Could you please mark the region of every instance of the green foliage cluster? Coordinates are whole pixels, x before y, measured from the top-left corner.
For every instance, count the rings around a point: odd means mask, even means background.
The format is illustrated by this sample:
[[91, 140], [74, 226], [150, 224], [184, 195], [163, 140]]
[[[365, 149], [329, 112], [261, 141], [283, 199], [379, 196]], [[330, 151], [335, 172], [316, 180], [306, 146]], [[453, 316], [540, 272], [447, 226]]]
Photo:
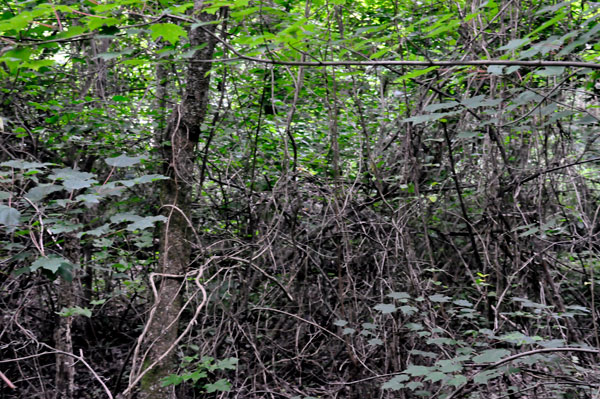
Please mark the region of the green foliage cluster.
[[[172, 345], [181, 364], [159, 382], [182, 397], [403, 397], [449, 398], [529, 395], [541, 398], [591, 396], [597, 391], [599, 246], [598, 144], [600, 3], [585, 1], [440, 1], [250, 0], [189, 2], [122, 0], [51, 3], [7, 0], [0, 5], [0, 274], [3, 361], [20, 365], [0, 370], [20, 388], [17, 393], [0, 388], [4, 397], [41, 397], [54, 386], [53, 360], [42, 350], [58, 348], [67, 324], [74, 356], [90, 366], [76, 365], [78, 387], [98, 387], [90, 397], [129, 392], [139, 342], [165, 280], [177, 280], [184, 309], [177, 315], [184, 340]], [[187, 92], [188, 68], [196, 63], [211, 63], [207, 111], [189, 170], [180, 170], [170, 161], [183, 154], [173, 133], [182, 126], [182, 100], [201, 94]], [[168, 257], [173, 215], [183, 215], [185, 238], [193, 254], [180, 276], [161, 276], [160, 257]], [[194, 29], [216, 39], [214, 60], [197, 60], [192, 43]], [[164, 202], [166, 192], [184, 187], [191, 207], [182, 210]]]

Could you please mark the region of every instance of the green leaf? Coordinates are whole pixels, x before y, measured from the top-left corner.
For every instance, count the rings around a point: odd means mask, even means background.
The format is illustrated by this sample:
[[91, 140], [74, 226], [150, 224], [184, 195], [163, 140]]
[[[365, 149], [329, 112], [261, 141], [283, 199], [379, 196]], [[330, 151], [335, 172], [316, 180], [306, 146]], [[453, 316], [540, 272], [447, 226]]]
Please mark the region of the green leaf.
[[484, 384], [488, 382], [489, 380], [494, 378], [502, 374], [502, 370], [485, 370], [478, 374], [473, 378], [473, 381], [477, 384]]
[[61, 310], [58, 314], [63, 317], [74, 316], [84, 316], [90, 318], [91, 318], [92, 314], [91, 310], [87, 308], [82, 308], [78, 306], [74, 306], [76, 307], [66, 308], [62, 308]]
[[458, 306], [465, 307], [472, 307], [473, 305], [472, 303], [466, 300], [459, 299], [461, 300], [456, 300], [452, 302], [454, 304]]
[[424, 328], [423, 325], [422, 325], [418, 323], [407, 323], [406, 326], [409, 330], [416, 331], [422, 330]]
[[374, 346], [382, 345], [383, 343], [383, 341], [381, 339], [377, 338], [373, 338], [368, 341], [368, 344]]
[[62, 183], [65, 188], [70, 191], [89, 187], [97, 181], [91, 178], [95, 176], [90, 173], [85, 172], [81, 172], [77, 170], [69, 168], [63, 168], [61, 169], [55, 169], [53, 172], [55, 173], [48, 177], [55, 180], [59, 179], [63, 181]]
[[510, 51], [515, 50], [530, 42], [530, 39], [526, 38], [522, 39], [514, 39], [505, 45], [497, 49], [500, 50], [506, 50]]
[[419, 115], [403, 119], [401, 122], [412, 122], [416, 124], [438, 120], [455, 114], [455, 112], [449, 112], [447, 113], [434, 113], [423, 115]]
[[181, 37], [187, 37], [186, 31], [178, 25], [170, 23], [161, 23], [150, 26], [151, 34], [152, 39], [157, 40], [160, 36], [164, 40], [169, 41], [173, 45], [178, 42]]
[[54, 255], [47, 257], [41, 257], [39, 258], [31, 264], [30, 269], [31, 271], [35, 271], [40, 268], [47, 270], [55, 274], [61, 267], [73, 268], [73, 265], [67, 260], [65, 258]]
[[118, 167], [129, 167], [138, 164], [144, 158], [143, 156], [131, 157], [123, 154], [113, 158], [106, 158], [105, 161], [109, 166]]
[[446, 374], [442, 372], [438, 371], [434, 371], [436, 372], [429, 373], [425, 378], [426, 381], [430, 381], [434, 383], [443, 380], [445, 377], [446, 379]]
[[183, 382], [183, 377], [180, 376], [175, 374], [168, 375], [170, 376], [164, 377], [161, 381], [161, 387], [165, 387], [173, 385], [174, 386], [178, 385]]
[[452, 379], [448, 381], [448, 384], [455, 387], [458, 387], [464, 384], [466, 384], [468, 380], [467, 377], [466, 377], [462, 375], [455, 375]]
[[206, 388], [207, 393], [212, 393], [218, 391], [223, 392], [227, 392], [231, 390], [231, 384], [228, 380], [224, 379], [220, 379], [214, 383], [204, 385], [205, 390]]
[[25, 169], [29, 170], [34, 169], [43, 168], [53, 164], [49, 163], [29, 162], [22, 160], [10, 160], [12, 161], [8, 161], [1, 163], [0, 162], [0, 166], [4, 166], [13, 168], [18, 169]]
[[451, 297], [440, 294], [435, 294], [430, 296], [429, 295], [429, 300], [433, 302], [442, 303], [448, 302], [452, 299]]
[[406, 386], [402, 383], [410, 380], [410, 377], [404, 374], [401, 374], [394, 377], [382, 385], [382, 389], [389, 389], [395, 391], [403, 388]]
[[405, 80], [410, 79], [426, 74], [439, 68], [439, 66], [432, 66], [434, 67], [430, 67], [423, 69], [413, 71], [398, 78], [393, 82], [398, 83], [399, 83]]
[[449, 102], [439, 103], [435, 104], [431, 104], [425, 107], [424, 110], [428, 112], [435, 112], [439, 110], [445, 109], [452, 108], [458, 105], [459, 105], [459, 103], [455, 101], [451, 101]]
[[222, 360], [217, 361], [217, 369], [220, 370], [236, 370], [238, 365], [239, 359], [234, 357], [230, 357]]
[[415, 390], [415, 389], [423, 387], [423, 383], [416, 381], [412, 381], [407, 384], [406, 383], [406, 388], [410, 389], [411, 390]]
[[439, 337], [435, 338], [429, 338], [427, 341], [428, 344], [443, 345], [452, 345], [456, 344], [456, 341], [452, 339], [443, 337]]
[[394, 299], [408, 299], [411, 297], [408, 293], [404, 292], [393, 292], [388, 294], [386, 295]]
[[335, 320], [333, 324], [336, 326], [341, 327], [347, 326], [348, 322], [344, 320], [338, 319], [339, 320]]
[[504, 349], [490, 349], [484, 351], [480, 354], [474, 357], [473, 361], [477, 363], [494, 363], [511, 354], [510, 350]]
[[384, 314], [388, 314], [393, 312], [397, 310], [396, 306], [392, 304], [388, 304], [380, 303], [374, 307], [374, 309], [380, 311]]
[[7, 227], [9, 231], [13, 231], [19, 224], [21, 215], [20, 211], [11, 207], [4, 205], [0, 205], [0, 225], [8, 226]]
[[414, 365], [409, 365], [404, 372], [413, 376], [423, 376], [427, 375], [431, 372], [431, 368], [429, 367]]
[[487, 71], [489, 74], [496, 75], [501, 75], [503, 74], [504, 66], [500, 65], [489, 65], [487, 69]]
[[462, 370], [463, 368], [462, 364], [454, 359], [450, 359], [446, 360], [441, 360], [437, 362], [436, 363], [436, 364], [441, 371], [447, 373], [458, 372]]
[[545, 67], [545, 68], [541, 70], [535, 71], [535, 74], [539, 76], [546, 77], [557, 76], [563, 74], [565, 70], [565, 67]]
[[402, 306], [399, 308], [404, 315], [408, 317], [416, 313], [419, 309], [415, 307], [407, 305], [403, 306]]
[[36, 203], [42, 200], [46, 196], [54, 192], [63, 190], [63, 187], [57, 185], [49, 184], [44, 184], [31, 188], [25, 196], [29, 200]]
[[164, 222], [168, 219], [165, 216], [160, 215], [156, 216], [150, 216], [142, 218], [128, 225], [126, 229], [129, 231], [141, 230], [153, 227], [156, 222]]

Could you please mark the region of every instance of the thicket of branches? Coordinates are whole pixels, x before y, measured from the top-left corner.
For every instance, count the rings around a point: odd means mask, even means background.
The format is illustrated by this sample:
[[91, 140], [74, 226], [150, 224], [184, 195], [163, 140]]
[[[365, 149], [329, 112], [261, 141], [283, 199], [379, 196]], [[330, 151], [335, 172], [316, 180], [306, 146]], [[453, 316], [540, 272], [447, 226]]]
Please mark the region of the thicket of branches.
[[[63, 9], [41, 16], [20, 36], [9, 29], [19, 11], [33, 13], [42, 6], [5, 3], [0, 26], [6, 46], [2, 54], [0, 185], [1, 261], [0, 286], [0, 370], [17, 389], [1, 384], [0, 397], [52, 398], [61, 388], [55, 384], [73, 379], [76, 398], [99, 398], [135, 390], [146, 346], [136, 344], [146, 329], [158, 287], [168, 279], [179, 281], [183, 306], [178, 318], [180, 340], [172, 344], [178, 360], [166, 381], [179, 398], [310, 398], [508, 397], [517, 398], [595, 397], [600, 389], [596, 358], [600, 346], [596, 293], [599, 239], [597, 72], [589, 68], [561, 66], [475, 65], [435, 66], [435, 60], [543, 60], [590, 64], [597, 62], [597, 4], [592, 2], [471, 1], [449, 2], [373, 2], [258, 2], [205, 5], [218, 23], [200, 23], [216, 42], [206, 113], [191, 169], [175, 171], [188, 187], [191, 209], [170, 207], [159, 194], [176, 151], [172, 129], [178, 125], [191, 56], [185, 31], [158, 30], [163, 23], [188, 29], [194, 15], [171, 5], [117, 4], [107, 15], [91, 3], [76, 10], [118, 20], [69, 37], [44, 35], [43, 26], [75, 27], [87, 17]], [[154, 226], [169, 225], [172, 214], [183, 214], [192, 253], [185, 272], [168, 277], [157, 271], [163, 237]], [[432, 62], [424, 70], [402, 65], [285, 66], [277, 62], [364, 61], [370, 58]], [[60, 375], [56, 365], [68, 358], [75, 363], [73, 376]]]

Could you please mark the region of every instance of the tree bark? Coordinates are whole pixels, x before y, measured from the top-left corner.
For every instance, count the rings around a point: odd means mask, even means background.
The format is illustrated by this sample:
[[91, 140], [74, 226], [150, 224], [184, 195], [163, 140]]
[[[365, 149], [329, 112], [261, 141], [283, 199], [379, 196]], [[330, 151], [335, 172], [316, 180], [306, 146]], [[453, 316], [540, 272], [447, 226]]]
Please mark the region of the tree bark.
[[[192, 198], [191, 194], [195, 183], [196, 157], [196, 149], [201, 133], [201, 126], [206, 116], [210, 81], [210, 64], [196, 61], [211, 59], [214, 51], [215, 41], [211, 34], [214, 29], [214, 24], [194, 29], [190, 34], [191, 47], [201, 46], [191, 59], [188, 68], [186, 88], [181, 104], [175, 108], [161, 144], [165, 169], [164, 173], [171, 179], [164, 181], [161, 187], [161, 201], [163, 213], [168, 219], [161, 228], [160, 241], [160, 256], [156, 273], [157, 295], [147, 327], [147, 334], [144, 340], [148, 349], [142, 372], [153, 363], [158, 362], [142, 379], [138, 399], [158, 399], [175, 398], [175, 393], [173, 387], [161, 387], [161, 380], [175, 371], [176, 361], [176, 341], [178, 334], [178, 319], [182, 306], [182, 285], [185, 281], [184, 277], [190, 260], [192, 231], [187, 218], [190, 212]], [[201, 12], [202, 1], [196, 0], [194, 10], [196, 16], [202, 21], [209, 21], [213, 17]]]

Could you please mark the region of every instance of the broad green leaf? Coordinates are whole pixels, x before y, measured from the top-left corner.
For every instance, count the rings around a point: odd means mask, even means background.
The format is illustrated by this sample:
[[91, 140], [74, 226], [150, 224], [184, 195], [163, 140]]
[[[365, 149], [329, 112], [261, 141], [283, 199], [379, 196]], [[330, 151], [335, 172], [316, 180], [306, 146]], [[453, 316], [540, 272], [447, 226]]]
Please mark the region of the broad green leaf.
[[410, 295], [408, 293], [404, 292], [393, 292], [389, 294], [386, 295], [394, 299], [409, 299], [410, 297]]
[[565, 72], [565, 67], [545, 67], [544, 69], [536, 71], [535, 74], [539, 76], [546, 77], [556, 76], [560, 75]]
[[224, 379], [220, 379], [214, 383], [204, 385], [204, 390], [205, 388], [207, 393], [212, 393], [218, 391], [223, 392], [227, 392], [231, 390], [231, 384], [228, 380]]
[[348, 335], [353, 334], [357, 331], [353, 328], [344, 328], [342, 331], [342, 335]]
[[51, 165], [53, 164], [49, 163], [29, 162], [26, 161], [20, 160], [19, 160], [10, 160], [12, 161], [8, 161], [1, 163], [0, 162], [0, 166], [4, 166], [13, 168], [18, 169], [24, 169], [31, 170], [48, 167], [46, 166]]
[[402, 306], [399, 308], [404, 315], [408, 317], [418, 312], [418, 308], [412, 306], [406, 305], [404, 306]]
[[431, 369], [430, 367], [414, 365], [409, 365], [404, 371], [404, 372], [413, 376], [423, 376], [427, 375], [431, 373]]
[[515, 50], [530, 42], [530, 39], [526, 38], [522, 39], [514, 39], [505, 45], [497, 49], [500, 50], [506, 50], [510, 51]]
[[83, 227], [83, 224], [77, 223], [73, 223], [66, 221], [59, 221], [59, 222], [52, 225], [53, 226], [48, 227], [48, 231], [49, 231], [53, 234], [61, 234], [67, 232], [71, 232], [79, 229]]
[[428, 112], [435, 112], [444, 109], [452, 108], [458, 105], [459, 105], [459, 103], [455, 101], [450, 101], [448, 102], [432, 104], [431, 104], [425, 107], [424, 110]]
[[415, 78], [422, 75], [426, 74], [439, 68], [439, 66], [432, 66], [434, 67], [430, 67], [423, 69], [413, 71], [398, 78], [393, 82], [398, 83], [399, 83], [405, 80]]
[[361, 325], [363, 329], [368, 329], [366, 330], [375, 329], [378, 327], [375, 324], [371, 323], [364, 323]]
[[438, 371], [434, 371], [434, 372], [427, 374], [427, 376], [425, 378], [426, 381], [430, 381], [434, 383], [443, 380], [445, 377], [446, 379], [446, 374], [442, 372]]
[[487, 69], [487, 72], [493, 75], [501, 75], [503, 74], [504, 66], [500, 65], [489, 65]]
[[564, 340], [562, 339], [552, 339], [554, 340], [543, 341], [539, 341], [538, 344], [539, 345], [545, 348], [557, 348], [564, 347], [566, 344]]
[[423, 383], [416, 381], [412, 381], [406, 384], [406, 388], [407, 388], [414, 391], [415, 389], [423, 387]]
[[372, 338], [374, 339], [370, 339], [368, 342], [369, 345], [374, 346], [382, 345], [383, 343], [383, 341], [381, 339], [377, 338]]
[[63, 190], [63, 187], [57, 185], [49, 184], [43, 184], [30, 189], [29, 192], [24, 197], [28, 199], [33, 202], [38, 202], [42, 200], [46, 196], [54, 192]]
[[333, 324], [336, 326], [341, 327], [343, 327], [347, 325], [349, 323], [345, 320], [337, 319], [339, 320], [335, 320]]
[[428, 344], [445, 345], [455, 345], [456, 341], [452, 339], [443, 337], [438, 337], [436, 338], [429, 338], [427, 341]]
[[119, 213], [112, 216], [110, 218], [111, 223], [132, 222], [138, 221], [138, 220], [142, 219], [142, 217], [138, 215], [130, 213], [124, 212], [126, 213]]
[[5, 225], [8, 229], [8, 231], [12, 231], [19, 225], [21, 214], [17, 209], [4, 205], [0, 205], [0, 225]]
[[465, 307], [472, 307], [473, 305], [472, 303], [466, 300], [459, 299], [461, 300], [456, 300], [452, 302], [454, 304], [458, 306]]
[[30, 269], [31, 271], [35, 271], [41, 268], [49, 271], [55, 274], [61, 267], [65, 267], [70, 269], [74, 267], [69, 261], [62, 257], [52, 255], [48, 257], [41, 257], [36, 260], [31, 264]]
[[77, 202], [78, 201], [82, 201], [86, 204], [98, 204], [101, 197], [99, 195], [95, 194], [83, 194], [85, 195], [80, 195], [76, 197]]
[[63, 317], [74, 316], [84, 316], [89, 318], [92, 316], [92, 312], [90, 309], [86, 308], [82, 308], [78, 306], [74, 306], [76, 307], [67, 308], [63, 308], [58, 314]]
[[382, 303], [377, 305], [373, 308], [375, 309], [382, 312], [382, 313], [387, 314], [391, 313], [397, 310], [396, 306], [392, 304], [386, 304]]
[[418, 331], [423, 329], [424, 328], [423, 325], [422, 325], [418, 323], [408, 323], [404, 326], [410, 330], [414, 331]]
[[440, 294], [436, 294], [429, 296], [429, 300], [433, 302], [441, 303], [445, 303], [450, 301], [452, 299], [451, 297]]
[[455, 387], [458, 387], [464, 384], [466, 384], [468, 380], [467, 377], [466, 377], [462, 375], [455, 375], [452, 379], [448, 381], [448, 384]]
[[130, 180], [119, 180], [118, 182], [123, 185], [127, 187], [131, 187], [135, 185], [136, 184], [141, 184], [148, 183], [156, 181], [169, 179], [169, 178], [163, 175], [155, 174], [151, 175], [144, 175], [140, 177]]
[[82, 234], [82, 235], [86, 234], [98, 237], [108, 233], [111, 229], [109, 224], [105, 224], [95, 229], [89, 230], [83, 233]]
[[150, 216], [141, 218], [133, 223], [129, 224], [126, 229], [129, 231], [141, 230], [153, 227], [156, 222], [164, 222], [168, 219], [165, 216], [159, 215], [157, 216]]
[[161, 381], [161, 387], [165, 387], [173, 385], [174, 386], [178, 385], [183, 382], [183, 377], [182, 377], [178, 375], [172, 374], [163, 378]]
[[144, 158], [143, 156], [131, 157], [123, 154], [113, 158], [106, 158], [105, 161], [109, 166], [118, 167], [129, 167], [137, 164], [141, 162]]
[[402, 383], [407, 381], [411, 378], [405, 374], [401, 374], [394, 377], [382, 385], [382, 389], [391, 389], [389, 390], [395, 391], [403, 388], [406, 386]]
[[44, 59], [42, 60], [31, 60], [22, 64], [20, 67], [25, 68], [34, 69], [32, 70], [38, 71], [40, 68], [54, 65], [56, 63], [54, 60], [48, 59]]
[[455, 114], [455, 112], [449, 112], [447, 113], [434, 113], [423, 115], [419, 115], [403, 119], [401, 122], [412, 122], [416, 124], [438, 120]]
[[152, 40], [157, 40], [160, 36], [164, 40], [169, 42], [173, 45], [178, 42], [181, 37], [187, 37], [186, 31], [181, 27], [175, 24], [169, 23], [158, 23], [150, 26]]
[[52, 172], [54, 172], [49, 178], [54, 180], [58, 179], [62, 180], [62, 184], [68, 191], [75, 190], [89, 187], [93, 184], [98, 182], [93, 179], [94, 174], [83, 172], [70, 168], [63, 168], [61, 169], [56, 169]]
[[121, 22], [120, 21], [119, 19], [110, 17], [108, 18], [93, 17], [89, 17], [87, 24], [88, 29], [92, 31], [104, 26], [112, 26], [117, 25]]
[[230, 357], [222, 360], [217, 361], [217, 369], [220, 370], [236, 370], [238, 365], [239, 359], [234, 357]]
[[447, 373], [458, 372], [462, 370], [463, 368], [462, 364], [454, 359], [450, 359], [446, 360], [441, 360], [437, 362], [436, 363], [436, 364], [441, 371]]
[[477, 363], [494, 363], [511, 354], [510, 350], [504, 349], [490, 349], [484, 351], [480, 354], [474, 357], [473, 356], [473, 361]]
[[502, 374], [502, 370], [485, 370], [476, 375], [473, 379], [473, 381], [477, 384], [486, 384], [489, 380], [494, 378], [497, 377]]

